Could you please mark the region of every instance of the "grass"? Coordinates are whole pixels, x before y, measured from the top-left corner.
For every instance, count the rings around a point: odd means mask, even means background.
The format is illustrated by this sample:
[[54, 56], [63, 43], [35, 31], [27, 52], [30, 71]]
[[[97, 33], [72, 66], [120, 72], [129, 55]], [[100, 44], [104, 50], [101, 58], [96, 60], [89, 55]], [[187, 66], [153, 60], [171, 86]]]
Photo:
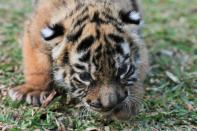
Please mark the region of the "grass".
[[43, 108], [33, 107], [22, 102], [12, 102], [7, 96], [6, 92], [8, 88], [13, 87], [24, 82], [22, 71], [21, 37], [22, 38], [23, 23], [28, 14], [31, 10], [30, 2], [25, 0], [18, 1], [16, 0], [1, 0], [0, 5], [0, 89], [0, 130], [9, 129], [12, 131], [29, 130], [41, 129], [39, 130], [54, 130], [66, 128], [68, 130], [73, 130], [73, 129], [81, 131], [91, 127], [101, 128], [108, 127], [115, 130], [131, 129], [144, 131], [147, 130], [153, 131], [162, 130], [182, 130], [184, 131], [197, 130], [197, 29], [197, 6], [197, 0], [192, 0], [188, 1], [182, 0], [155, 0], [143, 1], [144, 9], [145, 25], [142, 33], [150, 53], [150, 61], [152, 69], [145, 83], [146, 91], [144, 98], [144, 106], [141, 110], [141, 113], [135, 119], [125, 122], [116, 121], [108, 122], [104, 120], [97, 114], [91, 114], [91, 116], [83, 120], [77, 116], [75, 112], [79, 111], [72, 105], [68, 105], [65, 107], [60, 101], [61, 97], [56, 98], [46, 109]]

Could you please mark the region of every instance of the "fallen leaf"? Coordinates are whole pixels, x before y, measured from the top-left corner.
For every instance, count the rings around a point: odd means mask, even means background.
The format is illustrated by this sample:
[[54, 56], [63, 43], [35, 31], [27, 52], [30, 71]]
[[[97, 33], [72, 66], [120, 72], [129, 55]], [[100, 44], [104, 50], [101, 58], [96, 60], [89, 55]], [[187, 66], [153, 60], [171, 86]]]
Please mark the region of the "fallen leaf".
[[104, 131], [110, 131], [110, 127], [109, 126], [105, 126], [104, 129]]
[[89, 127], [91, 128], [87, 128], [86, 131], [99, 131], [99, 129], [94, 127]]
[[177, 76], [176, 76], [172, 73], [168, 71], [166, 71], [166, 74], [168, 77], [169, 78], [174, 82], [176, 83], [180, 83], [180, 81]]

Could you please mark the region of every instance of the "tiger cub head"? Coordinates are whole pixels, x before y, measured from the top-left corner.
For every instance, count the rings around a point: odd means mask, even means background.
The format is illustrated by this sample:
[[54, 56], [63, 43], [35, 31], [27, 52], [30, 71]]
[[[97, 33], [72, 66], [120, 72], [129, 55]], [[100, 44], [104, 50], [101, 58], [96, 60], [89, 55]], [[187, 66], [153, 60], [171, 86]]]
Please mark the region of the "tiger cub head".
[[45, 27], [41, 30], [41, 34], [45, 42], [53, 46], [52, 51], [53, 69], [54, 81], [60, 86], [66, 89], [73, 99], [79, 99], [86, 107], [107, 115], [112, 115], [119, 119], [126, 119], [138, 112], [138, 94], [135, 93], [138, 87], [134, 87], [134, 83], [138, 81], [137, 70], [136, 63], [140, 57], [138, 51], [137, 42], [131, 36], [127, 30], [126, 25], [131, 24], [139, 24], [139, 17], [137, 13], [133, 15], [128, 13], [123, 15], [115, 11], [109, 6], [90, 5], [86, 6], [84, 5], [77, 8], [77, 12], [71, 12], [69, 15], [59, 22]]

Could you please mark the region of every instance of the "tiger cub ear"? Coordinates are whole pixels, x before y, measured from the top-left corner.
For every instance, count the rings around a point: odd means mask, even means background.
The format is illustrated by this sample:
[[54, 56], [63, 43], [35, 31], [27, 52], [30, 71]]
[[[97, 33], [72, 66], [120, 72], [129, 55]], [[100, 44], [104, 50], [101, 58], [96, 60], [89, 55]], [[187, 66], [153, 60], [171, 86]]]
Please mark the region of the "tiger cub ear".
[[141, 17], [139, 12], [134, 10], [131, 10], [127, 12], [123, 11], [120, 11], [120, 16], [122, 21], [127, 24], [133, 24], [140, 25], [141, 21]]
[[48, 26], [44, 27], [41, 31], [41, 35], [44, 40], [46, 41], [50, 41], [56, 38], [60, 37], [64, 35], [64, 29], [63, 25], [59, 24], [54, 24], [56, 25]]

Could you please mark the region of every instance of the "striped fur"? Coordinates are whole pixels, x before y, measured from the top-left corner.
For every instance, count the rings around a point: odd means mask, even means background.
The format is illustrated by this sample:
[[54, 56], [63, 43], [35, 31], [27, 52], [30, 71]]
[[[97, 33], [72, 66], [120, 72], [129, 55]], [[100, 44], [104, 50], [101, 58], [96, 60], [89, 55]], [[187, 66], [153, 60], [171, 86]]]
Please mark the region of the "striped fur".
[[[35, 16], [31, 18], [28, 30], [29, 35], [32, 41], [31, 46], [45, 54], [50, 62], [48, 72], [53, 76], [49, 79], [54, 82], [56, 86], [64, 88], [73, 99], [77, 99], [89, 108], [94, 109], [92, 110], [103, 112], [103, 114], [111, 114], [117, 118], [120, 119], [128, 118], [128, 114], [132, 116], [137, 113], [139, 105], [143, 92], [143, 88], [142, 83], [146, 74], [148, 65], [146, 48], [138, 33], [139, 25], [141, 18], [140, 13], [135, 0], [125, 0], [125, 4], [121, 3], [117, 0], [100, 0], [96, 1], [92, 0], [85, 0], [82, 2], [78, 0], [52, 0], [50, 1], [44, 0], [39, 2]], [[11, 91], [10, 95], [13, 99], [17, 99], [15, 94], [21, 94], [21, 98], [30, 92], [22, 94], [20, 90], [26, 89], [17, 88]], [[33, 18], [37, 19], [41, 18], [42, 22]], [[130, 10], [124, 8], [128, 6]], [[43, 12], [47, 12], [47, 14], [42, 14]], [[28, 100], [30, 104], [32, 101]], [[47, 90], [42, 88], [40, 89]]]

